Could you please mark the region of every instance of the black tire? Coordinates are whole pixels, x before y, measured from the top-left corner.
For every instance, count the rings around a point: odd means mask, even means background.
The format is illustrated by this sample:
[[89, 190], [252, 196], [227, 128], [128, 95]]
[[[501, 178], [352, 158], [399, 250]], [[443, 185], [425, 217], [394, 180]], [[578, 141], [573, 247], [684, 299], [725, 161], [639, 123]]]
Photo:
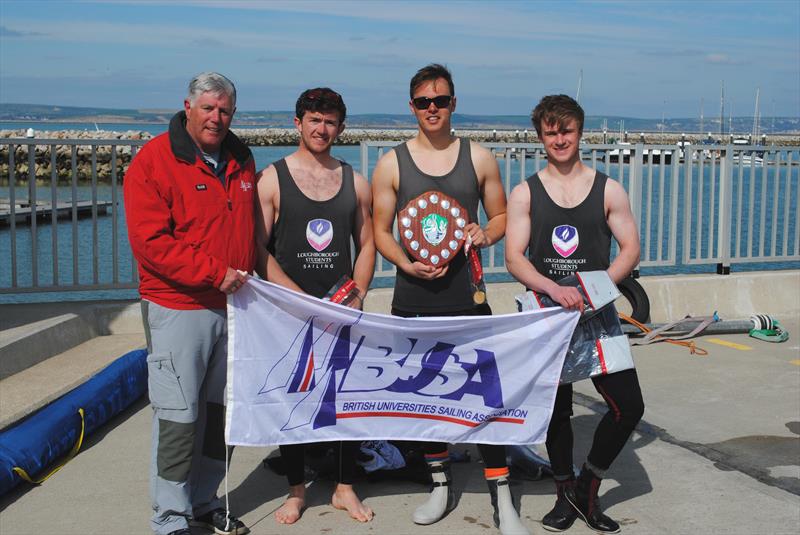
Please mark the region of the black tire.
[[650, 319], [650, 302], [645, 290], [635, 279], [629, 277], [622, 280], [617, 286], [623, 296], [630, 304], [632, 311], [630, 315], [633, 319], [641, 323], [648, 323]]

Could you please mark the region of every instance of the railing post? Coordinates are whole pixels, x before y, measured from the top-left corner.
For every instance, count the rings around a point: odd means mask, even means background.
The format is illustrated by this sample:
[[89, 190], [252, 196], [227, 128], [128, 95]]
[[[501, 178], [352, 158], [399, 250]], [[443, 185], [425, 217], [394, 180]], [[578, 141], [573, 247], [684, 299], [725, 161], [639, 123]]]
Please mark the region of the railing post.
[[18, 285], [17, 276], [17, 262], [16, 253], [17, 249], [16, 242], [16, 180], [15, 182], [16, 168], [15, 156], [16, 146], [13, 144], [9, 144], [9, 197], [10, 211], [9, 216], [11, 251], [10, 259], [11, 263], [11, 287], [15, 289]]
[[730, 265], [731, 263], [730, 252], [732, 195], [733, 153], [733, 145], [728, 145], [724, 157], [720, 162], [720, 183], [718, 217], [718, 257], [721, 261], [717, 265], [717, 274], [730, 275]]
[[58, 237], [57, 227], [58, 223], [58, 204], [57, 187], [58, 177], [56, 145], [51, 143], [50, 148], [51, 178], [51, 246], [52, 276], [53, 286], [59, 286]]
[[38, 214], [37, 207], [36, 170], [35, 155], [36, 145], [28, 144], [28, 186], [29, 190], [30, 216], [31, 254], [31, 269], [32, 287], [38, 287], [38, 244], [37, 221]]
[[[638, 234], [641, 240], [642, 190], [643, 158], [644, 150], [644, 146], [641, 142], [633, 146], [629, 161], [629, 197], [631, 201], [631, 207]], [[638, 262], [633, 274], [638, 275], [639, 267]], [[620, 149], [620, 159], [623, 159], [623, 151]], [[644, 244], [644, 247], [649, 247], [649, 244]]]
[[369, 147], [366, 141], [361, 140], [360, 145], [360, 152], [361, 166], [360, 171], [363, 177], [369, 181], [368, 169], [369, 157]]
[[112, 280], [115, 285], [119, 282], [119, 270], [118, 221], [119, 213], [118, 206], [117, 183], [117, 145], [111, 145], [111, 176], [112, 214]]
[[691, 259], [691, 220], [693, 196], [692, 195], [692, 187], [693, 175], [696, 168], [698, 176], [702, 176], [702, 172], [704, 163], [704, 154], [702, 150], [697, 153], [696, 166], [694, 160], [689, 158], [685, 159], [684, 181], [683, 212], [682, 243], [682, 253], [681, 264], [689, 264]]

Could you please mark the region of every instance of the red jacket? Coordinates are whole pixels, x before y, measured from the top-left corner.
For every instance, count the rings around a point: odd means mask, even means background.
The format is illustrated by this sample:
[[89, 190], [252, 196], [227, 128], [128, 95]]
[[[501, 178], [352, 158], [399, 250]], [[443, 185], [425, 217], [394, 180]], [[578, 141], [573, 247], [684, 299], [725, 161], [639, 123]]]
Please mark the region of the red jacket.
[[224, 187], [220, 180], [198, 156], [196, 146], [185, 129], [185, 112], [179, 112], [170, 122], [169, 131], [152, 139], [136, 155], [124, 177], [124, 200], [128, 234], [134, 256], [139, 263], [140, 293], [143, 298], [172, 309], [226, 309], [226, 296], [218, 289], [229, 267], [251, 273], [255, 264], [255, 165], [250, 149], [229, 131], [220, 149], [228, 159]]

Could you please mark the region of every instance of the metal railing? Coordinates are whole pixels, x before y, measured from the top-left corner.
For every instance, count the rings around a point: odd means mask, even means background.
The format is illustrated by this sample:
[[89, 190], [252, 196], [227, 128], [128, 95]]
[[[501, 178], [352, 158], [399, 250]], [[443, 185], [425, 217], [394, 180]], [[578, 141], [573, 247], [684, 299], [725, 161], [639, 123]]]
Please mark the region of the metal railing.
[[[8, 233], [8, 242], [0, 242], [0, 267], [0, 293], [18, 293], [137, 289], [138, 281], [135, 262], [130, 251], [122, 208], [121, 179], [127, 165], [145, 140], [49, 139], [0, 139], [0, 178], [8, 185], [0, 188], [0, 235]], [[39, 198], [40, 183], [48, 186], [49, 198]], [[39, 247], [42, 239], [50, 241], [49, 248]], [[78, 195], [88, 196], [90, 200], [80, 200]], [[106, 176], [99, 176], [101, 168]]]
[[[642, 243], [641, 268], [674, 268], [709, 265], [724, 273], [728, 273], [732, 263], [789, 262], [800, 260], [800, 226], [798, 222], [798, 176], [800, 172], [800, 146], [776, 147], [731, 144], [727, 145], [653, 145], [620, 143], [582, 145], [582, 159], [586, 164], [620, 181], [627, 190]], [[542, 143], [482, 143], [497, 155], [507, 196], [512, 188], [546, 166], [546, 157]], [[371, 173], [377, 159], [399, 142], [361, 143], [361, 169]], [[505, 273], [501, 242], [489, 249], [486, 273]], [[379, 259], [375, 276], [392, 276], [394, 267]]]
[[[599, 144], [581, 146], [585, 163], [619, 180], [627, 190], [642, 240], [641, 268], [683, 270], [694, 267], [726, 270], [733, 263], [777, 262], [796, 263], [800, 258], [800, 221], [798, 217], [800, 146], [780, 147], [729, 145], [702, 146]], [[144, 141], [108, 139], [1, 139], [0, 150], [0, 294], [133, 289], [137, 287], [136, 265], [129, 248], [120, 188], [125, 169]], [[484, 143], [497, 156], [506, 193], [530, 175], [547, 165], [542, 144], [528, 143]], [[361, 173], [369, 177], [379, 157], [399, 142], [363, 142], [360, 147]], [[507, 279], [502, 241], [485, 251], [483, 260], [486, 273]], [[395, 268], [381, 257], [376, 266], [376, 278], [394, 277]]]

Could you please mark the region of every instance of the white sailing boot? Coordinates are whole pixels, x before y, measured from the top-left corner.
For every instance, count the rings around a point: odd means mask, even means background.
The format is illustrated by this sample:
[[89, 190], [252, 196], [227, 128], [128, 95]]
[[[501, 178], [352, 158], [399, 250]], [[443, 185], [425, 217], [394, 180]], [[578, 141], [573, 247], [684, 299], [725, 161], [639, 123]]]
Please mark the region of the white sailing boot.
[[515, 507], [507, 476], [503, 476], [495, 479], [487, 479], [487, 484], [489, 488], [494, 513], [493, 518], [495, 526], [499, 528], [501, 535], [531, 535], [529, 530], [523, 524]]
[[433, 524], [439, 520], [455, 506], [455, 496], [451, 488], [451, 475], [449, 462], [433, 462], [428, 465], [432, 480], [432, 486], [430, 494], [427, 501], [416, 509], [413, 515], [413, 519], [414, 523], [422, 525]]

